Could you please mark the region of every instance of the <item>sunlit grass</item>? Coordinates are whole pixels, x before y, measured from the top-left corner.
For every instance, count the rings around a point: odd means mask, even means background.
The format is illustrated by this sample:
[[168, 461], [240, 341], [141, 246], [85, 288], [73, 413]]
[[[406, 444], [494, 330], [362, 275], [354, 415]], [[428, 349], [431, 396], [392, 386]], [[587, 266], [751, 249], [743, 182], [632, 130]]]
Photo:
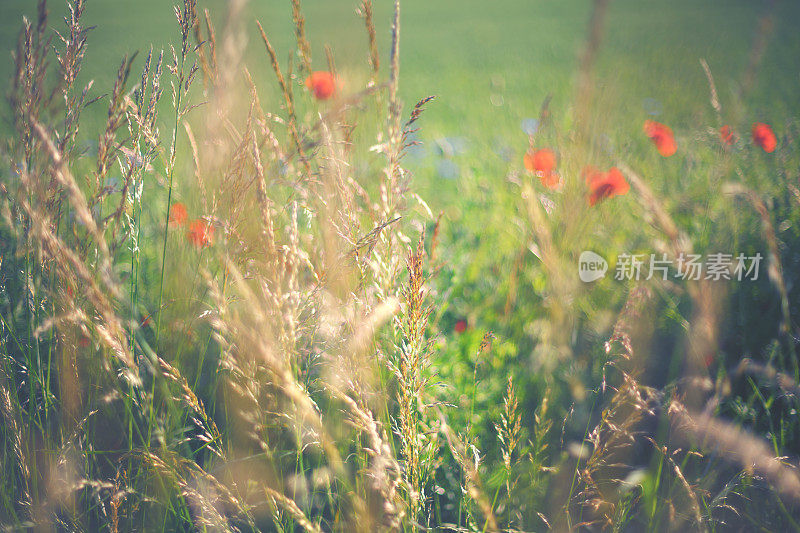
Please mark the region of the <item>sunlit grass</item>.
[[[11, 49], [23, 10], [31, 22], [10, 82], [0, 195], [0, 524], [13, 528], [96, 530], [456, 531], [797, 529], [800, 517], [797, 328], [800, 205], [797, 79], [800, 37], [793, 32], [799, 8], [789, 4], [658, 2], [419, 2], [344, 5], [316, 0], [247, 5], [185, 1], [174, 14], [170, 5], [86, 4], [86, 15], [62, 24], [63, 5], [52, 5], [47, 23], [31, 7], [9, 2], [0, 7], [0, 45]], [[740, 282], [682, 278], [614, 279], [624, 253], [678, 259], [719, 252], [763, 256], [759, 279]], [[589, 284], [578, 278], [578, 257], [588, 249], [609, 260], [608, 275]]]

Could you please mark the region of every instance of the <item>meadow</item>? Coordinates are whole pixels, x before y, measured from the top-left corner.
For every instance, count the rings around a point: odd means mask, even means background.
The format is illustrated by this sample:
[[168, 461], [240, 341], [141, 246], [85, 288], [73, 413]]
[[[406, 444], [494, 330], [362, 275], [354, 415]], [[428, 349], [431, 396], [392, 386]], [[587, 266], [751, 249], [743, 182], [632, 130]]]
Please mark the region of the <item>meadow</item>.
[[[800, 248], [800, 5], [789, 1], [507, 0], [226, 2], [6, 1], [0, 5], [0, 49], [15, 53], [0, 61], [3, 94], [0, 157], [0, 524], [4, 531], [800, 531], [800, 367], [798, 363]], [[694, 255], [705, 262], [700, 276], [689, 275], [685, 261]], [[589, 281], [587, 256], [606, 272]], [[625, 268], [632, 256], [642, 261], [638, 271]]]

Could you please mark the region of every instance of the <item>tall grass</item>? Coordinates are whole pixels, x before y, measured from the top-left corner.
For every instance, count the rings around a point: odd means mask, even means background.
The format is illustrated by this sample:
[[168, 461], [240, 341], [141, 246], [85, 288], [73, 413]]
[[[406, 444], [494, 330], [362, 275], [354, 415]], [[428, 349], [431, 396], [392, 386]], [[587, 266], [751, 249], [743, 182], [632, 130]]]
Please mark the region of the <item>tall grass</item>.
[[[90, 38], [82, 0], [68, 1], [64, 25], [52, 24], [43, 0], [33, 21], [22, 22], [10, 95], [14, 132], [4, 145], [0, 240], [0, 522], [7, 530], [130, 531], [501, 531], [788, 530], [800, 528], [800, 505], [796, 280], [800, 216], [796, 119], [779, 126], [779, 150], [769, 156], [742, 138], [728, 146], [715, 135], [727, 112], [705, 62], [716, 126], [692, 133], [680, 156], [686, 165], [678, 171], [635, 150], [613, 151], [600, 140], [593, 101], [596, 54], [604, 34], [609, 1], [595, 1], [573, 110], [561, 118], [543, 102], [538, 131], [519, 150], [556, 146], [562, 189], [550, 190], [519, 165], [499, 186], [513, 198], [509, 219], [517, 228], [513, 265], [501, 265], [482, 289], [487, 305], [500, 300], [503, 317], [487, 332], [488, 319], [461, 318], [451, 333], [449, 254], [462, 254], [444, 215], [434, 216], [404, 165], [432, 96], [405, 111], [400, 100], [400, 1], [394, 1], [386, 66], [381, 61], [372, 2], [364, 0], [357, 7], [366, 27], [364, 74], [336, 72], [334, 49], [314, 58], [301, 1], [291, 0], [296, 46], [286, 62], [258, 21], [244, 19], [243, 2], [233, 1], [221, 30], [190, 0], [176, 7], [176, 46], [123, 59], [108, 93], [76, 85]], [[581, 250], [620, 247], [677, 257], [719, 251], [764, 253], [766, 276], [753, 283], [651, 279], [584, 284], [575, 277]], [[632, 192], [590, 207], [581, 170], [587, 164], [619, 167]], [[245, 34], [255, 37], [275, 80], [257, 80], [246, 66]], [[751, 90], [772, 17], [767, 11], [756, 38], [741, 91]], [[670, 195], [657, 174], [696, 172], [692, 190]], [[82, 128], [84, 111], [101, 108], [106, 121], [97, 132]], [[320, 72], [337, 87], [331, 98], [305, 83]], [[460, 342], [471, 355], [460, 361], [452, 346]], [[506, 340], [525, 339], [513, 351]]]

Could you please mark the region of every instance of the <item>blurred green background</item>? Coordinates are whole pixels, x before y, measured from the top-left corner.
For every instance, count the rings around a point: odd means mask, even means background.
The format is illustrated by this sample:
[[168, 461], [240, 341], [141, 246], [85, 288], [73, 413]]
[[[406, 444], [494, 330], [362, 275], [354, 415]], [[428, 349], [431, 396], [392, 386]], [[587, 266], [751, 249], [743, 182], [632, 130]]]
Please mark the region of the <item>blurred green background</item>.
[[[592, 3], [587, 0], [436, 0], [406, 0], [402, 1], [401, 90], [407, 105], [432, 93], [441, 99], [426, 115], [425, 137], [466, 136], [474, 150], [491, 147], [496, 138], [511, 140], [521, 132], [521, 119], [536, 116], [545, 94], [554, 94], [553, 109], [562, 109], [571, 103], [577, 58], [583, 45]], [[707, 83], [697, 60], [705, 57], [715, 74], [723, 101], [746, 67], [757, 24], [767, 3], [747, 0], [697, 1], [613, 0], [599, 57], [598, 88], [610, 117], [639, 133], [640, 117], [657, 106], [666, 122], [679, 126], [688, 122], [707, 104]], [[84, 66], [84, 79], [95, 78], [98, 92], [110, 85], [123, 54], [167, 47], [176, 34], [172, 3], [164, 0], [88, 0], [83, 23], [94, 26]], [[762, 107], [765, 120], [786, 114], [785, 106], [798, 104], [800, 5], [796, 2], [777, 2], [774, 32], [765, 52], [760, 80], [751, 97]], [[353, 0], [305, 0], [303, 4], [309, 38], [314, 45], [318, 69], [324, 66], [323, 45], [331, 44], [339, 69], [367, 69], [366, 37]], [[249, 2], [243, 17], [250, 46], [247, 64], [256, 73], [267, 74], [268, 66], [253, 20], [260, 19], [283, 59], [289, 57], [293, 44], [290, 1]], [[35, 0], [3, 0], [0, 4], [0, 50], [12, 50], [23, 15], [35, 16]], [[375, 17], [386, 67], [391, 9], [390, 1], [377, 1]], [[227, 9], [225, 1], [199, 1], [199, 8], [209, 8], [221, 32]], [[50, 1], [51, 24], [57, 27], [65, 11], [64, 2]], [[0, 62], [0, 76], [5, 87], [11, 70], [11, 58], [5, 53]]]
[[[416, 188], [436, 211], [449, 208], [449, 221], [459, 223], [466, 212], [449, 200], [458, 197], [481, 203], [482, 196], [513, 168], [517, 168], [526, 145], [525, 121], [536, 117], [546, 95], [554, 96], [550, 107], [558, 121], [567, 115], [573, 101], [578, 59], [585, 41], [592, 4], [589, 0], [406, 0], [402, 2], [401, 95], [407, 107], [429, 94], [439, 96], [425, 114], [420, 135], [427, 143], [405, 162], [418, 177]], [[610, 5], [596, 71], [595, 135], [615, 139], [641, 139], [641, 122], [648, 117], [671, 124], [682, 143], [682, 130], [709, 123], [708, 86], [698, 59], [705, 57], [716, 78], [725, 120], [735, 126], [744, 118], [725, 112], [747, 66], [759, 21], [769, 3], [749, 0], [679, 0], [668, 2], [652, 0], [613, 0]], [[83, 24], [97, 26], [91, 33], [81, 81], [95, 80], [95, 94], [105, 93], [112, 84], [122, 55], [139, 51], [136, 73], [151, 44], [157, 52], [178, 39], [172, 3], [164, 0], [88, 0]], [[747, 120], [778, 121], [798, 110], [800, 74], [800, 3], [784, 1], [774, 4], [774, 29], [765, 49], [757, 82], [742, 106], [750, 111]], [[323, 46], [331, 45], [340, 73], [365, 79], [369, 68], [366, 36], [354, 0], [304, 0], [303, 5], [309, 37], [314, 47], [315, 68], [325, 69]], [[276, 85], [253, 20], [260, 19], [284, 63], [295, 50], [290, 1], [249, 2], [242, 17], [249, 47], [246, 62], [262, 91]], [[35, 19], [35, 0], [3, 0], [0, 4], [0, 50], [13, 50], [23, 14]], [[374, 9], [384, 76], [387, 72], [391, 1], [377, 1]], [[208, 8], [220, 34], [228, 12], [226, 1], [200, 0], [199, 9]], [[66, 9], [63, 2], [50, 1], [50, 24], [59, 28]], [[7, 93], [13, 61], [6, 53], [0, 61], [0, 78]], [[280, 106], [280, 95], [266, 90], [262, 102], [266, 110]], [[86, 114], [85, 119], [104, 119], [102, 103]], [[9, 108], [2, 106], [2, 129], [9, 132]]]

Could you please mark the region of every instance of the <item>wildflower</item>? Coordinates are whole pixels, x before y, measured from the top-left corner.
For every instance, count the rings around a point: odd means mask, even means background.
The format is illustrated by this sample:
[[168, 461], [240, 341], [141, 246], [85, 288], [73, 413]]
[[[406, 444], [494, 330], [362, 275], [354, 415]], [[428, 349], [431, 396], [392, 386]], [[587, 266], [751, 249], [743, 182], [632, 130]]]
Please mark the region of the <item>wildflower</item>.
[[723, 143], [729, 145], [733, 145], [736, 139], [736, 137], [728, 125], [725, 125], [720, 128], [719, 133], [720, 131], [720, 137]]
[[668, 157], [672, 155], [676, 152], [676, 144], [672, 130], [667, 126], [658, 122], [646, 120], [644, 124], [644, 133], [652, 140], [659, 152], [664, 157]]
[[766, 153], [771, 153], [775, 150], [777, 143], [776, 137], [772, 129], [769, 125], [762, 123], [754, 123], [752, 127], [752, 135], [754, 143], [761, 147]]
[[532, 172], [540, 172], [547, 173], [552, 171], [556, 165], [556, 156], [552, 150], [545, 148], [533, 152], [527, 151], [524, 157], [524, 164], [527, 169]]
[[527, 118], [522, 121], [521, 126], [523, 132], [530, 136], [532, 136], [536, 134], [538, 130], [539, 126], [539, 120], [532, 118]]
[[326, 100], [332, 97], [335, 91], [336, 87], [335, 79], [332, 73], [324, 71], [316, 71], [311, 73], [305, 81], [307, 88], [312, 91], [315, 98], [319, 100]]
[[560, 187], [561, 183], [560, 175], [557, 172], [554, 171], [540, 175], [540, 179], [544, 186], [549, 189], [556, 189]]
[[454, 330], [456, 333], [460, 334], [466, 331], [467, 327], [467, 323], [465, 319], [460, 319], [455, 323]]
[[177, 226], [181, 226], [186, 223], [188, 216], [187, 210], [184, 204], [179, 202], [175, 203], [171, 206], [169, 218], [169, 225], [174, 227]]
[[539, 177], [545, 187], [552, 189], [556, 188], [560, 183], [559, 175], [554, 171], [557, 161], [555, 153], [547, 147], [533, 152], [529, 151], [524, 155], [523, 162], [526, 169]]
[[213, 243], [214, 232], [215, 230], [214, 226], [202, 219], [197, 219], [189, 223], [189, 228], [187, 234], [187, 238], [191, 244], [198, 248], [209, 246]]
[[584, 171], [586, 182], [589, 188], [589, 202], [591, 206], [607, 198], [626, 194], [629, 190], [629, 185], [625, 179], [621, 171], [615, 167], [604, 173], [592, 167], [587, 167]]

